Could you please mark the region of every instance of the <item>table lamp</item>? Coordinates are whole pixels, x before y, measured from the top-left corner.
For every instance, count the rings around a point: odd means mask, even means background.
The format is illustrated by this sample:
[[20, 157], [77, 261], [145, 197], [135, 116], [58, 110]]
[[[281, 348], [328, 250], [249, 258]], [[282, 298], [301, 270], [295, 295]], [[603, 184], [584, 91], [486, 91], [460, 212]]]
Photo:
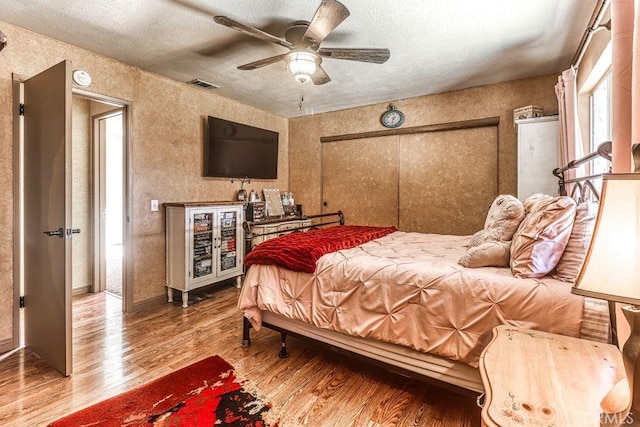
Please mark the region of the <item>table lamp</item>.
[[640, 422], [640, 240], [640, 173], [628, 173], [624, 174], [604, 174], [602, 192], [593, 236], [582, 267], [572, 291], [575, 294], [629, 304], [621, 310], [630, 325], [631, 333], [623, 348], [623, 358], [632, 400], [630, 410], [635, 422]]

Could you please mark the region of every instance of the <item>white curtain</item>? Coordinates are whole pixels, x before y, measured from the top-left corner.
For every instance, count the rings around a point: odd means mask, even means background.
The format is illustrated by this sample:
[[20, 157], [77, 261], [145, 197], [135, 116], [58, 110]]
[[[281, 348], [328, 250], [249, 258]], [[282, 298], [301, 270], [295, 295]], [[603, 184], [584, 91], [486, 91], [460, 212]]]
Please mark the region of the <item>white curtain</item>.
[[[558, 82], [555, 87], [556, 94], [558, 99], [559, 119], [559, 166], [564, 166], [570, 161], [583, 157], [583, 149], [582, 140], [578, 118], [576, 78], [576, 70], [572, 67], [563, 72], [558, 78]], [[565, 179], [569, 179], [584, 175], [582, 167], [565, 172]]]
[[[612, 173], [623, 173], [631, 171], [631, 146], [633, 142], [640, 143], [640, 92], [640, 0], [611, 0], [611, 19], [612, 29], [611, 33], [612, 51], [612, 113], [613, 117], [612, 148]], [[630, 330], [628, 322], [617, 321], [618, 342], [621, 348], [629, 336]], [[619, 302], [617, 303], [616, 317], [622, 318]]]
[[612, 28], [612, 101], [613, 117], [612, 172], [617, 173], [629, 172], [631, 168], [631, 146], [633, 142], [640, 143], [640, 117], [638, 117], [640, 104], [640, 16], [640, 0], [612, 0], [611, 4]]
[[[612, 172], [617, 173], [631, 172], [632, 168], [631, 145], [640, 143], [640, 0], [611, 0], [611, 8], [612, 74]], [[570, 69], [563, 72], [556, 86], [556, 92], [558, 96], [560, 120], [560, 162], [562, 166], [568, 161], [582, 156], [581, 152], [572, 153], [573, 148], [581, 149], [580, 135], [576, 117], [577, 110], [575, 103], [577, 99], [575, 89], [575, 70]]]

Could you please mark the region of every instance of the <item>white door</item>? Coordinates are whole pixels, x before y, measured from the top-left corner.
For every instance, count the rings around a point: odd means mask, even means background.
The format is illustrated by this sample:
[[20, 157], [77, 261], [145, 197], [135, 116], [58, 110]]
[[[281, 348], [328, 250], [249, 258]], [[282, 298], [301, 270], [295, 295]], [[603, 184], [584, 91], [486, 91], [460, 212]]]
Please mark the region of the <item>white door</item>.
[[25, 345], [67, 377], [72, 371], [72, 327], [71, 237], [73, 233], [71, 221], [71, 107], [72, 103], [71, 62], [65, 61], [23, 82], [24, 83], [24, 298]]
[[93, 117], [93, 128], [95, 149], [94, 154], [95, 158], [94, 165], [97, 171], [94, 175], [96, 182], [94, 188], [97, 197], [98, 225], [96, 230], [98, 245], [95, 261], [97, 274], [95, 292], [107, 291], [116, 296], [123, 297], [123, 283], [124, 223], [123, 218], [124, 214], [124, 108], [115, 106], [113, 110]]

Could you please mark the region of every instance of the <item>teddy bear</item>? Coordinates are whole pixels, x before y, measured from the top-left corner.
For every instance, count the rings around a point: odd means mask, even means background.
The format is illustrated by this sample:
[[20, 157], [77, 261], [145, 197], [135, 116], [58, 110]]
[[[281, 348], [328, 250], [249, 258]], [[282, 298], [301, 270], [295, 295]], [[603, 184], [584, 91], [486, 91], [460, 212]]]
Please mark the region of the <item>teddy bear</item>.
[[475, 233], [471, 238], [468, 249], [458, 262], [465, 267], [477, 267], [490, 266], [505, 267], [509, 266], [511, 239], [525, 216], [525, 209], [523, 205], [516, 197], [509, 195], [500, 195], [493, 202], [487, 215], [483, 229]]

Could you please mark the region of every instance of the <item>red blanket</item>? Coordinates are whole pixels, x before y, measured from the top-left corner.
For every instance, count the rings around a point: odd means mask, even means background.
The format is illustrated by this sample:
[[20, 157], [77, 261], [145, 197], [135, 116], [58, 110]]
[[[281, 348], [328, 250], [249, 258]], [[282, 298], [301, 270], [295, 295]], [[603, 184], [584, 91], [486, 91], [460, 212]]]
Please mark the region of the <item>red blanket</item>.
[[244, 259], [245, 265], [260, 264], [274, 264], [294, 271], [314, 273], [317, 260], [324, 254], [350, 248], [397, 231], [396, 227], [348, 226], [334, 226], [326, 228], [311, 230], [307, 232], [296, 232], [265, 241], [254, 248]]

